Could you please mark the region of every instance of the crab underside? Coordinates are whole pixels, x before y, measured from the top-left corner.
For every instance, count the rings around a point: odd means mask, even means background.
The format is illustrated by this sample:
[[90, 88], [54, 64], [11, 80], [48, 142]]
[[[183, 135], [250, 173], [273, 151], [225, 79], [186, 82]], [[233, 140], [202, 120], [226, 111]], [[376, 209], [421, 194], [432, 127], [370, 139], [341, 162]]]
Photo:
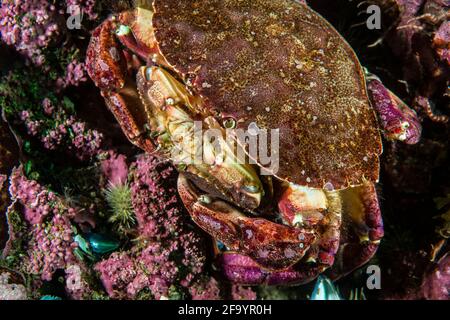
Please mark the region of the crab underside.
[[[379, 177], [379, 156], [382, 151], [379, 123], [387, 138], [416, 143], [420, 134], [420, 125], [414, 112], [383, 86], [378, 78], [365, 73], [352, 49], [329, 23], [301, 2], [286, 0], [265, 1], [211, 0], [206, 6], [203, 1], [173, 0], [154, 0], [151, 5], [118, 14], [108, 19], [93, 32], [87, 56], [88, 71], [130, 141], [147, 152], [154, 152], [173, 161], [180, 171], [178, 186], [180, 196], [196, 224], [212, 236], [216, 244], [217, 263], [230, 280], [245, 284], [296, 284], [308, 282], [327, 269], [333, 278], [337, 278], [362, 265], [373, 256], [383, 235], [383, 226], [375, 186]], [[279, 131], [279, 166], [275, 169], [250, 152], [251, 147], [235, 136], [231, 141], [225, 138], [230, 129], [243, 130], [248, 128], [275, 129]], [[200, 152], [195, 139], [196, 123], [219, 134], [213, 139], [203, 139]], [[238, 154], [245, 154], [247, 161], [241, 162]], [[199, 152], [203, 161], [194, 161]], [[272, 140], [267, 149], [275, 145]]]

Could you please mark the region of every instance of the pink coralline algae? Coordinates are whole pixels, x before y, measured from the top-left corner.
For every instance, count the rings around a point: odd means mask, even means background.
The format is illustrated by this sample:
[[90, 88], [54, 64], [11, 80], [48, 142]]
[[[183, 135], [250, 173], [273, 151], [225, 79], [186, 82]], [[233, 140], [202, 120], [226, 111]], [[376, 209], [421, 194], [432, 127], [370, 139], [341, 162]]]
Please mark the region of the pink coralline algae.
[[66, 69], [65, 76], [58, 78], [56, 82], [56, 86], [61, 89], [71, 86], [77, 86], [81, 83], [87, 81], [87, 75], [85, 67], [85, 64], [74, 60], [68, 64]]
[[95, 11], [96, 0], [66, 0], [67, 7], [70, 8], [79, 8], [81, 12], [83, 15], [83, 17], [86, 16], [91, 20], [95, 20], [98, 16], [96, 12]]
[[[4, 0], [0, 8], [0, 27], [1, 39], [8, 45], [13, 47], [27, 59], [25, 60], [48, 71], [50, 70], [48, 53], [63, 40], [69, 30], [66, 24], [66, 20], [70, 15], [75, 14], [74, 10], [81, 10], [82, 14], [90, 20], [96, 19], [97, 15], [94, 10], [95, 6], [95, 0], [68, 0], [65, 2], [57, 2], [38, 0]], [[77, 52], [76, 47], [67, 45], [61, 53], [64, 55], [58, 58], [62, 64], [62, 68], [65, 68], [64, 75], [58, 77], [55, 84], [57, 91], [65, 88], [69, 86], [77, 86], [81, 83], [87, 80], [85, 67], [84, 63], [79, 62], [74, 56], [74, 52]]]
[[[3, 41], [7, 44], [13, 46], [33, 63], [40, 67], [47, 61], [44, 52], [52, 43], [56, 43], [63, 33], [67, 31], [65, 15], [74, 14], [75, 8], [79, 8], [84, 17], [86, 16], [89, 20], [93, 20], [97, 18], [95, 10], [95, 0], [69, 0], [60, 3], [43, 0], [4, 0], [0, 9], [0, 30]], [[85, 77], [80, 76], [80, 69], [76, 70], [76, 62], [72, 62], [72, 67], [68, 67], [68, 74], [73, 74], [65, 80], [69, 82]]]
[[9, 300], [27, 300], [27, 292], [25, 286], [22, 284], [11, 283], [11, 274], [8, 272], [3, 272], [2, 273], [0, 269], [0, 301]]
[[7, 0], [2, 2], [0, 10], [0, 30], [3, 41], [9, 45], [13, 46], [21, 53], [30, 59], [35, 64], [39, 66], [45, 63], [45, 58], [43, 51], [51, 42], [60, 35], [60, 29], [58, 25], [58, 10], [55, 5], [48, 1], [40, 0]]
[[86, 272], [86, 267], [82, 265], [76, 264], [72, 264], [67, 266], [65, 270], [66, 278], [66, 284], [65, 286], [66, 290], [66, 294], [72, 299], [77, 300], [81, 300], [90, 297], [92, 293], [92, 290], [90, 285], [87, 281], [85, 276]]
[[132, 196], [132, 200], [139, 228], [141, 232], [141, 237], [147, 240], [164, 243], [166, 248], [170, 250], [176, 250], [184, 253], [184, 257], [181, 261], [181, 267], [186, 268], [188, 271], [186, 278], [181, 282], [187, 285], [193, 280], [194, 275], [202, 272], [204, 261], [203, 253], [200, 245], [201, 239], [198, 234], [194, 233], [188, 223], [189, 216], [186, 212], [177, 195], [176, 184], [177, 174], [175, 169], [166, 163], [161, 163], [161, 159], [143, 154], [132, 167], [133, 180], [131, 184]]
[[255, 292], [250, 288], [237, 285], [232, 285], [231, 292], [233, 301], [234, 300], [256, 300], [257, 296]]
[[24, 207], [24, 214], [26, 221], [32, 224], [41, 224], [48, 215], [53, 212], [57, 213], [57, 209], [55, 206], [57, 198], [53, 192], [47, 190], [33, 180], [28, 180], [22, 173], [21, 169], [15, 169], [12, 173], [10, 179], [10, 193], [13, 200], [18, 200]]
[[209, 281], [202, 281], [197, 283], [190, 287], [189, 288], [189, 293], [190, 293], [193, 300], [218, 300], [221, 298], [221, 294], [220, 290], [219, 285], [216, 279], [210, 277]]
[[114, 185], [123, 185], [127, 182], [128, 174], [128, 167], [125, 155], [117, 154], [111, 151], [109, 151], [106, 159], [101, 162], [101, 170], [103, 175], [109, 184]]
[[173, 253], [173, 248], [166, 248], [162, 249], [162, 245], [158, 243], [153, 243], [141, 252], [137, 253], [129, 252], [113, 253], [108, 259], [103, 261], [96, 265], [96, 270], [100, 272], [100, 276], [107, 292], [112, 298], [134, 298], [143, 290], [148, 288], [154, 298], [158, 300], [169, 295], [170, 286], [174, 283], [178, 275], [178, 269], [176, 263], [170, 259], [169, 255]]
[[115, 298], [121, 297], [134, 298], [144, 289], [149, 289], [154, 299], [161, 299], [170, 295], [170, 288], [175, 285], [180, 284], [185, 287], [190, 286], [200, 276], [204, 269], [205, 257], [201, 244], [201, 238], [187, 225], [186, 218], [188, 217], [177, 197], [175, 186], [176, 173], [175, 169], [166, 163], [161, 163], [159, 159], [148, 155], [141, 155], [135, 163], [130, 167], [131, 179], [132, 201], [138, 223], [139, 237], [140, 242], [127, 252], [115, 253], [105, 260], [96, 265], [96, 270], [100, 272], [102, 281], [108, 293]]
[[10, 190], [11, 198], [22, 205], [24, 218], [31, 227], [28, 234], [29, 240], [27, 246], [28, 259], [25, 262], [25, 269], [32, 274], [40, 275], [43, 280], [51, 280], [53, 273], [60, 268], [64, 268], [76, 260], [72, 250], [78, 246], [73, 240], [73, 233], [72, 226], [69, 219], [76, 215], [76, 209], [66, 207], [56, 195], [39, 184], [36, 181], [30, 180], [23, 176], [21, 168], [13, 170], [10, 179]]
[[53, 113], [56, 123], [52, 129], [46, 130], [43, 120], [37, 120], [32, 111], [22, 111], [20, 115], [20, 119], [25, 125], [29, 134], [35, 137], [39, 137], [45, 148], [49, 150], [55, 150], [65, 145], [68, 151], [72, 153], [77, 158], [81, 160], [87, 160], [98, 154], [100, 151], [103, 135], [96, 130], [86, 129], [86, 123], [78, 121], [74, 116], [66, 116], [62, 111], [62, 107], [53, 105], [51, 101], [47, 98], [42, 101], [42, 107], [45, 114], [49, 115]]
[[33, 225], [30, 233], [31, 239], [28, 244], [29, 245], [28, 254], [30, 260], [27, 268], [30, 273], [40, 275], [43, 280], [51, 281], [54, 272], [58, 269], [64, 269], [69, 265], [77, 261], [72, 251], [78, 246], [73, 240], [73, 231], [68, 218], [58, 213], [49, 221], [43, 224]]
[[97, 264], [95, 268], [99, 273], [104, 287], [109, 296], [113, 298], [125, 298], [131, 295], [128, 292], [134, 293], [132, 284], [137, 275], [138, 270], [135, 267], [134, 260], [125, 252], [117, 252], [112, 254], [109, 258]]

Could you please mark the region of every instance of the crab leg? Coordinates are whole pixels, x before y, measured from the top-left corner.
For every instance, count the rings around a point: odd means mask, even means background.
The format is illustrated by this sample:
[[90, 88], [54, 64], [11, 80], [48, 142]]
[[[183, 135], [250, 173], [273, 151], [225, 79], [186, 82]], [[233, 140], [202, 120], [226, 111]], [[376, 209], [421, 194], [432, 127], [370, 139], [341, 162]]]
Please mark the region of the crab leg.
[[265, 270], [249, 257], [244, 255], [233, 252], [225, 252], [218, 257], [217, 262], [222, 270], [226, 278], [233, 282], [243, 285], [298, 285], [310, 282], [320, 274], [323, 270], [318, 264], [305, 264], [301, 263], [287, 269], [279, 271], [271, 271]]
[[385, 137], [389, 140], [397, 140], [405, 142], [407, 144], [416, 144], [420, 139], [422, 128], [419, 120], [415, 111], [411, 109], [400, 99], [382, 84], [382, 82], [374, 75], [368, 74], [367, 79], [367, 86], [372, 104], [378, 114], [378, 118], [383, 130]]
[[180, 175], [178, 182], [178, 189], [180, 196], [195, 222], [214, 238], [222, 242], [229, 248], [247, 255], [263, 268], [270, 270], [282, 270], [288, 268], [298, 262], [316, 239], [315, 230], [304, 228], [296, 228], [274, 223], [261, 218], [250, 218], [224, 201], [210, 197], [200, 191], [188, 181], [184, 175]]
[[146, 116], [135, 88], [135, 82], [128, 74], [127, 60], [114, 37], [114, 32], [115, 27], [112, 19], [109, 19], [94, 30], [87, 52], [86, 64], [88, 73], [91, 78], [100, 89], [109, 109], [114, 115], [129, 140], [135, 145], [148, 152], [153, 152], [154, 148], [153, 144], [146, 136]]
[[335, 279], [342, 277], [367, 262], [375, 253], [384, 234], [383, 224], [376, 190], [374, 184], [367, 184], [359, 187], [347, 189], [340, 192], [343, 204], [344, 220], [344, 224], [342, 228], [341, 237], [342, 237], [339, 250], [336, 256], [336, 260], [331, 270], [331, 277]]

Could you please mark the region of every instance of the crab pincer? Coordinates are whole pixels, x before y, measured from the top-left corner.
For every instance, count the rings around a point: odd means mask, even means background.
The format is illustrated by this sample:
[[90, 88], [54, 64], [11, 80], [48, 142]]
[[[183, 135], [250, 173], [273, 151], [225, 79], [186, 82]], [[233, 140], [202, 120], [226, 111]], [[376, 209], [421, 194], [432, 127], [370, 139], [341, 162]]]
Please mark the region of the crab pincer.
[[382, 82], [376, 77], [372, 75], [368, 75], [367, 80], [369, 95], [371, 99], [373, 107], [377, 110], [378, 117], [385, 136], [388, 140], [398, 140], [408, 144], [416, 144], [420, 140], [422, 128], [419, 120], [415, 111], [410, 108], [399, 98], [382, 84]]
[[133, 143], [147, 152], [152, 152], [154, 147], [150, 140], [145, 139], [146, 131], [145, 126], [147, 119], [137, 92], [134, 78], [129, 73], [129, 60], [125, 51], [123, 51], [115, 36], [116, 25], [114, 18], [110, 18], [93, 31], [89, 46], [87, 52], [86, 62], [88, 74], [97, 86], [101, 89], [101, 93], [104, 98], [107, 105], [118, 121], [127, 138]]
[[202, 193], [191, 184], [184, 176], [180, 175], [178, 182], [178, 190], [187, 209], [196, 223], [203, 229], [232, 250], [238, 251], [250, 257], [262, 267], [270, 270], [287, 268], [298, 262], [316, 239], [315, 231], [311, 230], [291, 227], [279, 224], [260, 218], [249, 218], [235, 208], [220, 199], [214, 199]]

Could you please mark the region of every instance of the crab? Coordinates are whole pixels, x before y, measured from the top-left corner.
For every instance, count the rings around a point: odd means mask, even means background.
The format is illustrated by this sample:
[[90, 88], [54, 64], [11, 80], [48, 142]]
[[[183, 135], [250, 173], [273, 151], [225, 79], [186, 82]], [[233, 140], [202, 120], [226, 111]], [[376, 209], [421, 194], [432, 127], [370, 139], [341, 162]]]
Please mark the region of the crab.
[[[381, 131], [387, 139], [413, 144], [419, 140], [421, 128], [416, 114], [372, 75], [361, 66], [353, 50], [331, 25], [302, 1], [282, 0], [212, 0], [207, 2], [196, 0], [156, 0], [110, 17], [93, 31], [86, 59], [88, 72], [129, 140], [145, 152], [154, 153], [173, 162], [179, 170], [178, 193], [193, 221], [213, 238], [215, 244], [216, 264], [227, 278], [234, 282], [247, 285], [304, 284], [326, 271], [335, 280], [367, 262], [375, 253], [383, 236], [383, 225], [376, 188], [378, 182], [382, 144]], [[223, 138], [230, 129], [275, 129], [279, 134], [279, 166], [275, 169], [266, 165], [259, 157], [250, 157], [250, 147], [235, 136], [231, 140]], [[220, 133], [219, 139], [203, 139], [201, 151], [195, 143], [196, 123]], [[247, 155], [247, 161], [239, 161], [239, 151]], [[191, 161], [200, 152], [204, 161]]]

